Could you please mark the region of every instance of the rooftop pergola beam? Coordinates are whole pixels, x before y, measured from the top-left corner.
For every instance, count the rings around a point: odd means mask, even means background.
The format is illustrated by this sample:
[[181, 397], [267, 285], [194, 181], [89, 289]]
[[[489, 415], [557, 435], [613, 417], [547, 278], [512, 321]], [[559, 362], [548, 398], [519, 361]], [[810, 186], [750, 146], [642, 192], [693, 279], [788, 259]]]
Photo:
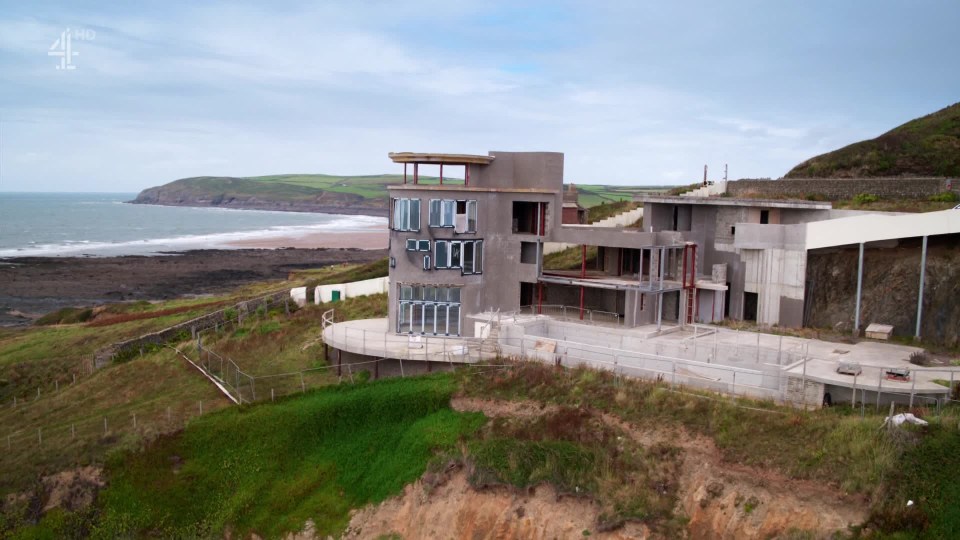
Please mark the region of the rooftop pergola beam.
[[455, 165], [489, 165], [495, 158], [492, 156], [461, 154], [424, 153], [406, 152], [392, 152], [387, 155], [394, 163], [404, 163], [427, 164], [444, 165], [442, 164]]

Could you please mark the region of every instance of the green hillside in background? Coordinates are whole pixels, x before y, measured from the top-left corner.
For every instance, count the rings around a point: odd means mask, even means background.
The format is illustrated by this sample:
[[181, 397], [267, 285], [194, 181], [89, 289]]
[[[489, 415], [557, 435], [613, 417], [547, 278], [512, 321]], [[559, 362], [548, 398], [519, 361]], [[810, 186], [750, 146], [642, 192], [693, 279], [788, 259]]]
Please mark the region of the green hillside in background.
[[[393, 174], [358, 176], [343, 176], [320, 174], [287, 174], [251, 177], [219, 177], [207, 176], [180, 179], [161, 186], [144, 189], [132, 203], [183, 206], [209, 206], [311, 212], [335, 212], [378, 215], [385, 215], [387, 206], [387, 185], [403, 184], [403, 175]], [[606, 203], [629, 201], [637, 194], [667, 191], [670, 186], [622, 186], [577, 184], [577, 188], [582, 206], [591, 207]], [[419, 184], [434, 185], [441, 183], [437, 176], [419, 176]], [[444, 183], [463, 184], [463, 179], [444, 177]]]
[[960, 176], [960, 102], [933, 113], [910, 121], [874, 139], [858, 142], [845, 147], [810, 159], [796, 166], [786, 174], [786, 178], [831, 178], [897, 176]]

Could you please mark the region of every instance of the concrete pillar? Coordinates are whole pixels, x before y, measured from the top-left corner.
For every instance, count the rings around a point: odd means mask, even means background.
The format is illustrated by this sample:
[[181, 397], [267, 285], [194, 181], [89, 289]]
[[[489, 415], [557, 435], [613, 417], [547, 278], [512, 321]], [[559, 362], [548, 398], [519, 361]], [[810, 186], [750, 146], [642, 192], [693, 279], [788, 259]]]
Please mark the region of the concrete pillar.
[[921, 333], [922, 311], [924, 294], [925, 278], [925, 272], [928, 238], [929, 237], [923, 235], [922, 242], [922, 247], [921, 262], [919, 286], [917, 306], [917, 316], [915, 334], [915, 338], [920, 338]]
[[[668, 253], [666, 248], [661, 248], [659, 261], [660, 265], [659, 274], [659, 288], [662, 292], [663, 286], [664, 277], [666, 266], [666, 257]], [[662, 298], [661, 299], [660, 303], [662, 307]], [[662, 294], [660, 296], [662, 297]]]
[[860, 242], [859, 247], [858, 268], [857, 279], [857, 285], [855, 311], [854, 330], [859, 335], [860, 323], [861, 297], [862, 289], [863, 268], [864, 252], [864, 243]]

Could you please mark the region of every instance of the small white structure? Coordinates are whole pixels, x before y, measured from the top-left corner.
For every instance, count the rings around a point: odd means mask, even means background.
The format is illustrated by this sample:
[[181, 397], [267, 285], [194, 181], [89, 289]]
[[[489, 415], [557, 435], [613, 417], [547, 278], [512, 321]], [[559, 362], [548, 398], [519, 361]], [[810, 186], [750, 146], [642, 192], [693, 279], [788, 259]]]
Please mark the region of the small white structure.
[[377, 278], [347, 283], [323, 285], [317, 286], [315, 290], [314, 301], [317, 304], [345, 299], [347, 298], [386, 293], [389, 289], [389, 277]]

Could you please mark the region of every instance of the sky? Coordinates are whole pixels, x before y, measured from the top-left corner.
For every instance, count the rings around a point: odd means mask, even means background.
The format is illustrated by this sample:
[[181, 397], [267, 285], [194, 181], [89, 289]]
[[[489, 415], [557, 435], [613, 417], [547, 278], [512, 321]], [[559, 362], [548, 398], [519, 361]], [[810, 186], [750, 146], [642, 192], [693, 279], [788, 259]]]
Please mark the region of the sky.
[[[960, 70], [955, 69], [960, 2], [953, 0], [657, 1], [521, 2], [430, 0], [407, 2], [330, 1], [324, 2], [29, 2], [0, 0], [0, 191], [135, 191], [188, 176], [247, 176], [288, 173], [377, 174], [402, 171], [386, 157], [390, 151], [485, 153], [491, 150], [564, 152], [566, 182], [637, 185], [683, 184], [700, 180], [706, 163], [712, 179], [722, 178], [725, 163], [731, 178], [779, 177], [809, 157], [878, 135], [902, 123], [960, 101]], [[65, 56], [62, 36], [69, 28], [72, 55]]]

